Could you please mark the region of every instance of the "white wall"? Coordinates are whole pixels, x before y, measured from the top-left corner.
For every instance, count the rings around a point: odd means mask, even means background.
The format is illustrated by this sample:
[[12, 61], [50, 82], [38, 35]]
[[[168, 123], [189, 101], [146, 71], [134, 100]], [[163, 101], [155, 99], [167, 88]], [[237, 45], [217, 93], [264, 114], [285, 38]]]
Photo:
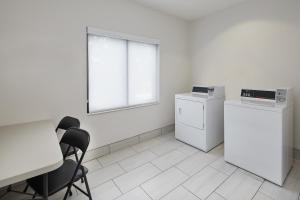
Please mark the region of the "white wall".
[[[188, 30], [186, 22], [151, 10], [126, 0], [91, 0], [87, 1], [75, 0], [47, 0], [43, 1], [35, 0], [20, 1], [16, 0], [0, 0], [0, 7], [0, 125], [52, 118], [55, 124], [65, 115], [71, 115], [77, 117], [81, 120], [83, 128], [88, 129], [92, 137], [90, 148], [94, 148], [174, 123], [174, 94], [187, 90], [190, 84], [190, 71], [188, 55]], [[86, 40], [85, 29], [86, 25], [93, 27], [143, 36], [159, 39], [161, 43], [161, 74], [160, 97], [161, 101], [159, 105], [90, 116], [86, 116]]]
[[[294, 87], [295, 105], [295, 145], [300, 150], [300, 123], [296, 123], [300, 117], [300, 0], [253, 0], [211, 15], [203, 19], [192, 22], [190, 28], [186, 22], [143, 7], [130, 1], [124, 0], [91, 0], [87, 1], [75, 0], [47, 0], [43, 1], [33, 0], [20, 1], [16, 0], [1, 0], [0, 5], [0, 124], [1, 125], [51, 118], [55, 124], [65, 115], [72, 115], [81, 119], [82, 127], [90, 131], [92, 138], [91, 149], [170, 124], [174, 123], [174, 105], [173, 94], [189, 90], [191, 85], [191, 74], [194, 83], [205, 84], [226, 84], [227, 99], [238, 98], [240, 87], [269, 88], [289, 86]], [[90, 116], [86, 116], [86, 41], [85, 26], [90, 26], [115, 31], [155, 38], [161, 40], [161, 101], [159, 105]], [[189, 66], [189, 52], [192, 56], [192, 71]], [[188, 42], [189, 30], [191, 35]]]
[[300, 150], [300, 40], [300, 0], [252, 0], [245, 3], [225, 10], [196, 21], [191, 24], [191, 37], [190, 41], [192, 56], [192, 71], [194, 83], [213, 85], [218, 84], [226, 86], [226, 91], [227, 99], [238, 99], [241, 87], [250, 88], [272, 88], [290, 86], [294, 88], [295, 104], [295, 146]]

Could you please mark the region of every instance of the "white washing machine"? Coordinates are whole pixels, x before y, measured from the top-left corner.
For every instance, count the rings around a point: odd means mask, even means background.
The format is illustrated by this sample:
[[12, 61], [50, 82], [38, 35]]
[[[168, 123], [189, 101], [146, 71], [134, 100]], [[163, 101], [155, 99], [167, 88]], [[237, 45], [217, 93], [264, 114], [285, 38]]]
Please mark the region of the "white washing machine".
[[225, 97], [224, 92], [224, 87], [198, 87], [193, 87], [192, 93], [179, 94], [175, 95], [175, 137], [179, 140], [191, 145], [202, 150], [206, 152], [210, 150], [219, 144], [223, 142], [224, 138], [224, 103]]
[[224, 160], [253, 173], [281, 186], [282, 186], [287, 175], [292, 166], [293, 160], [293, 108], [292, 93], [291, 89], [259, 90], [255, 90], [241, 89], [241, 101], [225, 101], [224, 114], [224, 127], [225, 131], [224, 146]]

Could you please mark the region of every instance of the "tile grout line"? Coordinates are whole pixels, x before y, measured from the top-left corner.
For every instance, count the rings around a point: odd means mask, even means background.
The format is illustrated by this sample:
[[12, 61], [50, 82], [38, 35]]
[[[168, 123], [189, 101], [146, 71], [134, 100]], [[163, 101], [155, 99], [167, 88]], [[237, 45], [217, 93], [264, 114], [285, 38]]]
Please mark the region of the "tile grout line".
[[[209, 163], [202, 168], [198, 171], [196, 171], [193, 175], [187, 174], [184, 172], [179, 168], [176, 166], [180, 163], [177, 164], [175, 164], [177, 165], [173, 167], [175, 167], [181, 171], [185, 174], [192, 177], [193, 176], [197, 174], [212, 163], [218, 159], [214, 160]], [[189, 158], [187, 158], [181, 161], [182, 162], [183, 162]], [[190, 156], [191, 157], [196, 154], [196, 153]], [[198, 151], [197, 153], [199, 153]]]
[[[166, 170], [161, 173], [163, 173], [168, 170], [172, 168], [174, 168], [181, 172], [188, 177], [187, 178], [186, 180], [185, 180], [176, 187], [167, 193], [163, 196], [161, 198], [165, 197], [167, 195], [171, 192], [173, 191], [180, 186], [181, 186], [186, 189], [198, 198], [198, 196], [193, 193], [183, 186], [183, 184], [187, 182], [189, 180], [195, 175], [201, 171], [205, 168], [209, 166], [209, 164], [204, 167], [193, 175], [191, 175], [187, 174], [180, 169], [176, 166], [178, 164], [176, 164]], [[197, 152], [189, 156], [190, 157], [195, 154], [199, 152]], [[180, 161], [182, 162], [185, 160]], [[153, 178], [155, 178], [154, 176]]]
[[151, 195], [146, 192], [148, 191], [145, 191], [145, 190], [141, 185], [137, 187], [138, 189], [138, 187], [141, 188], [142, 191], [152, 200], [153, 200], [151, 196], [149, 196]]
[[[212, 166], [209, 165], [208, 163], [208, 165], [204, 167], [199, 171], [193, 175], [191, 176], [181, 184], [182, 186], [183, 187], [188, 191], [200, 199], [202, 198], [199, 197], [183, 185], [195, 176], [195, 175], [199, 173], [205, 169]], [[211, 192], [208, 196], [208, 197], [213, 193], [214, 193], [217, 188], [226, 181], [229, 176], [223, 173], [221, 173], [227, 176], [225, 180], [224, 178], [224, 181], [221, 182], [216, 188], [216, 189]]]
[[[185, 157], [181, 160], [175, 162], [175, 163], [163, 170], [163, 169], [160, 170], [165, 171], [173, 167], [174, 167], [181, 162], [186, 158], [187, 158], [187, 156], [183, 154], [184, 156]], [[167, 155], [168, 154], [176, 151], [179, 152], [179, 151], [175, 149], [175, 150], [172, 151], [162, 156], [159, 156], [157, 159], [162, 157]], [[153, 163], [152, 164], [156, 166], [156, 164], [152, 162], [155, 160], [157, 160], [155, 159], [149, 162]], [[158, 165], [157, 167], [159, 168]]]
[[[180, 146], [167, 152], [163, 154], [159, 155], [158, 155], [152, 151], [151, 152], [150, 148], [144, 151], [139, 152], [138, 154], [141, 153], [148, 151], [154, 154], [156, 157], [151, 160], [147, 161], [150, 162], [153, 164], [152, 161], [163, 156], [168, 155], [166, 154], [170, 153], [174, 151], [178, 151], [178, 148], [182, 147]], [[178, 162], [180, 162], [184, 160], [185, 158], [182, 160]], [[124, 160], [127, 159], [126, 157]], [[184, 154], [181, 152], [180, 152], [180, 153]], [[131, 157], [133, 157], [132, 155]], [[123, 161], [122, 159], [121, 161]], [[118, 162], [120, 162], [119, 160]], [[163, 169], [162, 171], [164, 171]]]
[[[149, 164], [156, 168], [157, 169], [158, 169], [159, 173], [152, 177], [148, 179], [147, 179], [141, 183], [137, 186], [131, 189], [125, 193], [125, 194], [139, 187], [142, 188], [144, 192], [146, 192], [143, 188], [142, 185], [148, 181], [154, 178], [163, 173], [163, 171], [162, 171], [154, 165], [150, 162], [147, 162], [147, 163], [141, 166], [142, 167], [148, 164]], [[126, 173], [124, 174], [123, 174], [119, 176], [114, 178], [115, 179], [123, 175], [128, 174]], [[146, 193], [148, 195], [149, 197], [148, 193]], [[151, 197], [150, 199], [152, 199]]]
[[[186, 175], [191, 176], [187, 174], [181, 170], [177, 167], [178, 164], [185, 161], [196, 154], [200, 152], [199, 151], [197, 152], [196, 152], [192, 154], [186, 156], [185, 158], [178, 162], [174, 164], [170, 167], [164, 170], [161, 171], [166, 171], [171, 168], [174, 167], [178, 169]], [[167, 154], [172, 152], [173, 151], [178, 151], [178, 149], [175, 149], [163, 155], [159, 156], [158, 157], [158, 158], [163, 156]]]
[[99, 164], [101, 167], [101, 168], [105, 168], [104, 167], [98, 159], [97, 157], [96, 160]]
[[[111, 182], [114, 184], [113, 179], [110, 179], [94, 187], [90, 187], [91, 194], [94, 195], [92, 194], [93, 192], [92, 191], [96, 189], [96, 188], [108, 183]], [[76, 196], [76, 197], [85, 195], [81, 193]], [[81, 187], [77, 185], [77, 187], [81, 188], [82, 189]], [[124, 194], [121, 192], [120, 190], [121, 194]], [[122, 195], [117, 196], [119, 197]], [[119, 189], [118, 186], [117, 189]], [[77, 190], [75, 187], [76, 191], [77, 191]]]
[[[140, 184], [139, 185], [138, 187], [140, 187], [148, 194], [144, 189], [142, 186], [142, 185], [151, 180], [157, 177], [167, 171], [168, 170], [164, 171], [160, 170], [160, 169], [151, 163], [149, 161], [149, 165], [150, 164], [159, 170], [160, 172], [156, 175], [146, 180]], [[177, 187], [180, 186], [179, 184]], [[172, 168], [171, 166], [170, 170]]]
[[[265, 181], [264, 178], [263, 180], [257, 191], [255, 193], [251, 199], [252, 200], [254, 199], [252, 198], [256, 198], [255, 197], [259, 191]], [[268, 194], [267, 196], [269, 197]], [[271, 199], [273, 199], [272, 197]]]
[[[162, 171], [163, 172], [167, 171], [168, 170], [173, 167], [179, 170], [185, 174], [185, 175], [189, 176], [191, 176], [187, 174], [178, 168], [177, 165], [182, 162], [183, 162], [197, 153], [198, 153], [200, 152], [196, 152], [192, 154], [187, 156], [183, 159], [177, 162], [171, 166], [166, 169], [163, 170], [161, 169], [152, 162], [154, 160], [150, 161], [151, 163], [152, 164]], [[173, 150], [161, 156], [158, 156], [158, 158], [159, 158], [166, 155], [167, 154], [172, 152], [173, 151], [179, 151], [176, 149]]]
[[[142, 189], [142, 185], [148, 181], [150, 181], [150, 180], [155, 178], [160, 175], [172, 168], [176, 168], [177, 169], [189, 178], [190, 178], [189, 175], [186, 174], [179, 169], [174, 165], [166, 170], [163, 171], [156, 166], [152, 163], [151, 162], [147, 162], [147, 163], [143, 165], [143, 166], [147, 164], [150, 164], [154, 167], [160, 171], [158, 174], [148, 179], [141, 183], [140, 183], [138, 187], [141, 187]], [[181, 182], [181, 184], [176, 187], [178, 187], [182, 184]], [[183, 182], [185, 182], [184, 180]]]
[[[141, 186], [143, 184], [153, 178], [154, 178], [162, 173], [163, 172], [152, 164], [152, 163], [148, 162], [147, 163], [139, 167], [142, 167], [148, 164], [151, 164], [151, 165], [159, 170], [159, 173], [156, 175], [146, 180], [138, 185], [137, 187]], [[112, 180], [117, 179], [118, 178], [128, 173], [129, 172], [121, 174], [120, 175], [115, 177], [113, 179], [109, 179]], [[136, 187], [132, 189], [126, 192], [126, 193], [136, 188]]]
[[[134, 145], [126, 147], [127, 148], [121, 149], [118, 151], [113, 152], [103, 156], [101, 156], [97, 158], [96, 158], [100, 163], [100, 165], [101, 163], [103, 167], [105, 167], [115, 164], [117, 162], [119, 162], [134, 156], [138, 154], [146, 151], [150, 151], [152, 153], [157, 156], [161, 156], [166, 154], [170, 152], [170, 151], [167, 152], [161, 155], [158, 155], [150, 150], [150, 148], [152, 148], [156, 146], [160, 145], [165, 141], [163, 141], [158, 144], [150, 147], [140, 152], [136, 151], [133, 147]], [[109, 156], [114, 153], [120, 152], [121, 151], [126, 149], [131, 149], [136, 153], [133, 155], [131, 155], [127, 157], [123, 158], [122, 159], [112, 163], [106, 166], [103, 165], [99, 159], [102, 157]], [[159, 136], [156, 138], [158, 138], [163, 136]], [[168, 139], [167, 141], [169, 141]]]
[[[226, 199], [224, 196], [216, 191], [221, 185], [231, 177], [234, 173], [240, 169], [243, 170], [243, 169], [236, 166], [237, 167], [233, 173], [218, 186], [214, 191], [216, 193]], [[261, 183], [259, 187], [252, 198], [250, 199], [253, 199], [261, 187], [262, 185], [265, 181], [266, 180], [262, 178], [263, 181], [259, 181], [259, 180], [246, 174], [247, 173], [242, 172], [243, 174], [260, 182], [261, 182]], [[252, 173], [250, 174], [252, 174], [258, 177], [258, 176]], [[248, 172], [247, 170], [246, 172]], [[260, 176], [259, 178], [261, 178]]]
[[159, 168], [151, 162], [146, 163], [148, 164], [149, 163], [150, 164], [155, 168], [161, 172], [159, 173], [161, 173], [165, 172]]
[[[134, 170], [146, 164], [151, 162], [158, 157], [157, 156], [157, 155], [153, 153], [156, 157], [148, 161], [147, 162], [133, 168], [129, 170], [129, 171], [124, 168], [123, 169], [127, 172], [133, 171]], [[121, 167], [120, 161], [121, 162], [125, 160], [128, 159], [137, 155], [145, 152], [149, 150], [145, 150], [145, 151], [138, 153], [137, 154], [132, 156], [116, 162], [120, 164]]]
[[114, 164], [118, 165], [125, 173], [124, 174], [128, 173], [127, 170], [126, 170], [120, 165], [121, 164], [117, 162], [117, 163]]
[[[176, 150], [177, 149], [183, 145], [180, 145], [180, 146], [173, 148], [175, 149], [167, 150], [169, 151], [162, 153], [164, 154], [158, 154], [154, 152], [152, 152], [154, 151], [150, 149], [154, 147], [156, 147], [154, 146], [148, 149], [150, 151], [154, 154], [160, 157], [161, 156], [165, 155], [171, 152], [172, 151]], [[163, 144], [161, 143], [157, 145], [155, 146], [157, 146]], [[171, 141], [166, 141], [169, 142]]]
[[[231, 176], [235, 171], [238, 167], [235, 166], [230, 164], [232, 166], [236, 168], [231, 174], [227, 174], [224, 172], [220, 170], [215, 167], [214, 167], [211, 165], [213, 162], [209, 164], [209, 166], [219, 172], [224, 174], [228, 176]], [[214, 162], [215, 162], [215, 161], [214, 160]], [[227, 164], [227, 163], [226, 162], [226, 164]]]
[[[177, 188], [181, 186], [182, 183], [180, 183], [180, 184], [165, 194], [161, 197], [158, 199], [161, 199], [173, 191]], [[150, 178], [149, 180], [146, 181], [141, 184], [140, 187], [146, 192], [142, 186], [142, 184], [143, 184], [148, 181], [150, 181]], [[151, 179], [153, 179], [159, 175], [160, 175], [166, 171], [164, 171], [162, 172], [161, 173], [157, 175], [152, 178]]]
[[[130, 155], [123, 158], [119, 160], [113, 162], [105, 166], [102, 164], [103, 167], [112, 166], [110, 165], [116, 164], [116, 163], [124, 160], [134, 156], [138, 154], [137, 152], [132, 149], [130, 148], [132, 147], [127, 147], [129, 148], [126, 148], [122, 150], [114, 152], [111, 154], [105, 156], [110, 156], [114, 154], [115, 153], [116, 153], [127, 150], [127, 149], [131, 149], [134, 153], [133, 155]], [[99, 160], [101, 157], [98, 158], [98, 159], [101, 164], [101, 161]]]
[[[90, 175], [98, 171], [109, 167], [113, 165], [118, 165], [123, 172], [121, 172], [123, 173], [119, 175], [114, 177], [114, 178], [109, 179], [109, 180], [113, 180], [118, 178], [130, 172], [131, 171], [128, 172], [122, 168], [119, 164], [120, 163], [113, 163], [113, 164], [106, 166], [102, 168], [96, 170], [90, 173]], [[153, 178], [162, 173], [164, 172], [158, 168], [150, 162], [146, 162], [148, 163], [145, 163], [142, 165], [133, 169], [133, 170], [130, 170], [132, 171], [136, 169], [140, 167], [142, 167], [148, 164], [150, 164], [154, 167], [160, 171], [158, 174], [153, 177], [152, 178]], [[93, 189], [107, 182], [108, 181], [104, 182], [100, 184], [98, 184], [93, 187], [90, 188]], [[149, 179], [148, 179], [144, 182], [142, 183], [144, 183], [149, 180], [151, 179], [151, 178]]]
[[180, 184], [176, 187], [171, 190], [160, 198], [161, 199], [165, 197], [180, 187], [182, 187], [189, 192], [194, 195], [197, 199], [201, 200], [198, 196], [186, 189], [183, 185], [183, 183]]
[[[186, 188], [182, 185], [190, 179], [195, 175], [207, 167], [212, 163], [218, 159], [218, 156], [216, 156], [216, 159], [211, 162], [195, 173], [196, 174], [191, 175], [187, 174], [183, 171], [177, 167], [178, 164], [185, 161], [186, 160], [191, 157], [200, 152], [201, 152], [203, 151], [198, 151], [188, 156], [184, 159], [173, 165], [167, 169], [162, 171], [162, 173], [163, 173], [168, 170], [172, 168], [175, 168], [181, 172], [188, 177], [188, 178], [181, 183], [181, 184], [177, 187], [182, 186], [186, 189]], [[198, 198], [197, 195], [196, 195], [191, 192], [194, 195]], [[164, 195], [165, 197], [168, 193], [165, 195]], [[155, 166], [153, 163], [152, 164]], [[153, 178], [155, 178], [154, 176]]]
[[174, 168], [178, 169], [178, 170], [184, 174], [189, 177], [192, 177], [193, 175], [192, 176], [188, 174], [179, 168], [175, 165]]
[[[131, 147], [141, 144], [145, 142], [150, 142], [148, 141], [162, 139], [163, 137], [163, 135], [159, 135], [159, 136], [154, 137], [147, 140], [146, 140], [134, 145], [131, 145]], [[166, 141], [164, 141], [158, 141], [158, 144], [156, 144], [144, 150], [147, 150], [155, 146], [157, 146], [164, 142]], [[172, 134], [172, 132], [171, 132], [167, 134]], [[167, 139], [166, 142], [167, 141], [171, 139]]]
[[216, 193], [225, 199], [227, 198], [217, 192], [218, 189], [231, 177], [232, 177], [232, 175], [240, 168], [237, 167], [232, 174], [225, 179], [222, 183], [218, 185], [219, 186], [214, 189], [216, 190], [212, 190], [214, 191], [210, 194], [215, 193]]
[[183, 185], [184, 183], [181, 185], [185, 190], [186, 190], [195, 196], [199, 199], [201, 200], [201, 198], [199, 197], [187, 188]]
[[143, 187], [142, 186], [142, 184], [146, 183], [147, 181], [151, 181], [150, 180], [155, 178], [165, 172], [161, 170], [151, 163], [149, 162], [146, 164], [149, 164], [153, 166], [155, 168], [159, 170], [159, 173], [152, 177], [139, 184], [139, 186]]
[[[144, 163], [129, 170], [126, 170], [126, 169], [122, 167], [127, 173], [132, 171], [140, 167], [144, 166], [144, 165], [149, 163], [153, 160], [156, 158], [153, 159], [148, 161]], [[116, 162], [120, 164], [121, 167], [120, 161], [121, 162], [129, 158], [124, 158], [126, 159], [118, 161]]]
[[[120, 191], [121, 195], [119, 197], [123, 195], [124, 194], [126, 193], [123, 193], [123, 192], [117, 184], [116, 184], [114, 179], [111, 179], [111, 180], [118, 190]], [[118, 197], [117, 196], [117, 198], [118, 198]]]
[[[131, 189], [124, 193], [121, 191], [122, 195], [119, 196], [112, 199], [113, 200], [115, 200], [121, 197], [122, 197], [130, 192], [131, 192], [136, 189], [140, 188], [140, 189], [144, 191], [142, 192], [145, 192], [148, 197], [148, 194], [139, 186], [141, 185], [138, 185], [138, 186], [132, 189]], [[149, 197], [151, 200], [153, 199]]]
[[[126, 174], [126, 170], [125, 172], [122, 168], [119, 168], [123, 171], [122, 172], [120, 175], [116, 176], [115, 177], [108, 180], [102, 183], [96, 185], [92, 187], [90, 185], [90, 188], [91, 190], [100, 186], [109, 181], [113, 181], [112, 180], [121, 176], [125, 174]], [[111, 164], [110, 166], [107, 166], [103, 168], [101, 168], [91, 173], [90, 174], [90, 175], [98, 171], [106, 168], [112, 166]], [[113, 164], [113, 165], [117, 165], [118, 164]]]
[[[97, 170], [96, 171], [106, 168], [113, 165], [117, 165], [121, 168], [123, 172], [119, 175], [113, 178], [112, 178], [105, 182], [97, 185], [91, 188], [92, 189], [96, 188], [104, 184], [109, 181], [111, 181], [117, 185], [114, 181], [116, 179], [130, 172], [131, 171], [140, 167], [142, 167], [148, 164], [152, 165], [154, 167], [159, 170], [159, 173], [156, 175], [144, 181], [136, 187], [132, 189], [132, 190], [137, 188], [137, 187], [141, 187], [142, 189], [142, 184], [147, 183], [145, 182], [149, 181], [162, 174], [173, 167], [177, 169], [188, 177], [187, 179], [189, 179], [193, 176], [198, 173], [205, 168], [210, 164], [216, 160], [217, 160], [218, 157], [216, 156], [217, 158], [206, 166], [190, 177], [185, 173], [181, 170], [176, 167], [176, 164], [172, 165], [173, 166], [165, 170], [161, 170], [150, 161], [149, 161], [146, 163], [127, 172], [118, 162], [123, 161], [121, 160], [104, 167]], [[184, 160], [180, 161], [181, 162], [198, 153], [202, 151], [198, 151], [186, 157]], [[176, 187], [178, 187], [188, 180], [184, 180], [181, 184]], [[181, 144], [180, 146], [173, 150], [172, 151], [176, 150], [182, 146]], [[118, 188], [122, 194], [124, 194], [119, 188], [118, 186]], [[170, 152], [167, 152], [167, 153], [160, 155], [162, 156]], [[168, 142], [169, 140], [163, 142], [159, 144], [161, 144], [164, 142]], [[139, 152], [141, 153], [147, 151], [146, 149], [145, 151]], [[136, 154], [131, 156], [129, 156], [132, 157], [134, 156], [138, 154]], [[128, 158], [130, 158], [128, 157], [123, 159], [124, 160]], [[152, 152], [155, 156], [156, 154]], [[169, 193], [170, 193], [169, 191], [166, 195]], [[98, 158], [97, 160], [99, 161]]]

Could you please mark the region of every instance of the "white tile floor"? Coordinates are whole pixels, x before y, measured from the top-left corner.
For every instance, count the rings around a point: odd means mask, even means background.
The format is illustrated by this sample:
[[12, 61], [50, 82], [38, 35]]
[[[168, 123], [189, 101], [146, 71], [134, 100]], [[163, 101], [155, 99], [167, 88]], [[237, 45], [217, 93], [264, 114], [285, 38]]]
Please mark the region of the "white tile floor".
[[[85, 166], [89, 168], [88, 180], [91, 188], [94, 200], [203, 200], [295, 200], [299, 200], [300, 184], [300, 162], [295, 162], [294, 166], [283, 187], [280, 187], [250, 173], [224, 162], [223, 153], [223, 144], [217, 147], [208, 153], [205, 153], [183, 143], [175, 140], [173, 134], [169, 134], [164, 136], [155, 138], [97, 159], [84, 163]], [[87, 198], [74, 189], [73, 196], [67, 199], [76, 200], [83, 200]], [[14, 194], [10, 194], [2, 199], [9, 200], [19, 200], [24, 199], [24, 196]], [[62, 191], [50, 198], [52, 200], [57, 200], [62, 199], [65, 191]], [[80, 188], [85, 186], [79, 183]]]

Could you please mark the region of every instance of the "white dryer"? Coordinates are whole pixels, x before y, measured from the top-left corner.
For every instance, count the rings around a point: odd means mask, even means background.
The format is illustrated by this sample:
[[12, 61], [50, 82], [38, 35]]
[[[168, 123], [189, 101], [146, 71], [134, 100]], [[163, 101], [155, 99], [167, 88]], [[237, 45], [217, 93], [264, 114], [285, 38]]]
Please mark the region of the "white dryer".
[[200, 87], [194, 86], [192, 92], [192, 93], [179, 94], [175, 95], [175, 137], [179, 140], [191, 145], [202, 150], [206, 152], [210, 150], [219, 144], [223, 142], [224, 138], [224, 106], [225, 94], [224, 87]]
[[279, 185], [282, 185], [292, 165], [293, 159], [293, 110], [292, 93], [290, 89], [260, 90], [241, 89], [241, 101], [225, 101], [224, 114], [224, 125], [225, 133], [224, 145], [225, 161], [229, 162]]

